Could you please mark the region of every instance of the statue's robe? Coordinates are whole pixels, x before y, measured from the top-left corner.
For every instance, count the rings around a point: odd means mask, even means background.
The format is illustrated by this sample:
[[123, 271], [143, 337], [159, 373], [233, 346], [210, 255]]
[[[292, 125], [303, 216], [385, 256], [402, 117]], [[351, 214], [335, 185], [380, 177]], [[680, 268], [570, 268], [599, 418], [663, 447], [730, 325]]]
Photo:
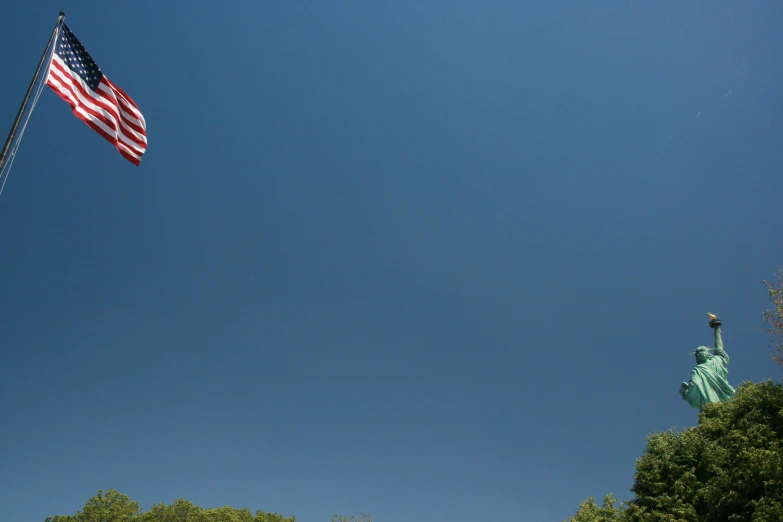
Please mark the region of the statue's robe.
[[[727, 380], [729, 358], [727, 353], [722, 348], [722, 343], [716, 343], [714, 355], [710, 355], [707, 361], [699, 364], [693, 369], [690, 381], [687, 385], [682, 387], [680, 391], [682, 398], [692, 406], [702, 411], [707, 403], [726, 401], [730, 400], [735, 394], [734, 388], [730, 386]], [[720, 333], [716, 332], [718, 337]]]

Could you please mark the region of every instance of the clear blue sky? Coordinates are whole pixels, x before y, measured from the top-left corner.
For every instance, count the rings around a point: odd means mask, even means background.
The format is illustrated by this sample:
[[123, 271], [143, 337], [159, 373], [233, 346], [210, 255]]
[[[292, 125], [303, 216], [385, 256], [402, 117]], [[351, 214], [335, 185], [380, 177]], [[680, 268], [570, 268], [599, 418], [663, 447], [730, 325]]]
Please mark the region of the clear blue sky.
[[696, 424], [698, 415], [677, 394], [695, 362], [689, 352], [712, 341], [706, 312], [722, 316], [732, 384], [782, 376], [768, 356], [760, 314], [769, 305], [762, 282], [782, 263], [781, 218], [783, 118], [783, 5], [778, 2], [496, 2], [254, 2], [128, 2], [42, 1], [9, 3], [0, 22], [3, 47], [0, 122], [9, 128], [59, 11], [109, 78], [132, 96], [148, 120], [149, 149], [139, 169], [83, 124], [48, 87], [41, 97], [0, 201], [0, 519], [31, 522], [77, 510], [99, 489], [117, 488], [147, 507], [183, 496], [203, 506], [229, 505], [296, 515], [301, 522], [326, 522], [333, 513], [372, 512], [378, 522], [563, 520], [588, 496], [630, 498], [634, 466], [649, 432]]

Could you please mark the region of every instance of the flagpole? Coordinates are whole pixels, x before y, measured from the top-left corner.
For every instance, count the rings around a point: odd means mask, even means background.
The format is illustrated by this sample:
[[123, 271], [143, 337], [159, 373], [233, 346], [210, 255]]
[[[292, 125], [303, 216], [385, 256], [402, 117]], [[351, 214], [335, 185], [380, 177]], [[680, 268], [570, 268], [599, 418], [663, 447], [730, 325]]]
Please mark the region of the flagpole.
[[0, 173], [5, 166], [7, 156], [20, 122], [24, 113], [34, 86], [39, 76], [48, 54], [53, 40], [65, 16], [64, 12], [60, 11], [59, 16], [39, 63], [34, 76], [31, 81], [21, 106], [20, 107], [13, 125], [0, 154]]

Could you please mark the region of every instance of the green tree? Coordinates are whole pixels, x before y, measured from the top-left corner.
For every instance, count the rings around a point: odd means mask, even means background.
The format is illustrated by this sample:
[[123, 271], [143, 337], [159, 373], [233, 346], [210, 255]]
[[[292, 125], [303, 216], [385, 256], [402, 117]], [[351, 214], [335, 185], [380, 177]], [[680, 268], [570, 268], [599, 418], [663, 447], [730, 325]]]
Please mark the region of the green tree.
[[205, 510], [184, 499], [179, 498], [169, 505], [161, 502], [153, 505], [151, 509], [142, 515], [142, 522], [207, 522], [207, 518], [204, 512]]
[[104, 495], [100, 489], [97, 495], [89, 500], [82, 511], [78, 512], [74, 515], [58, 515], [46, 518], [46, 522], [295, 522], [295, 517], [285, 517], [276, 513], [268, 513], [260, 510], [253, 513], [247, 508], [239, 509], [227, 506], [215, 508], [202, 508], [187, 500], [181, 498], [168, 505], [161, 503], [155, 504], [148, 512], [143, 512], [137, 502], [131, 500], [129, 496], [120, 493], [114, 490], [110, 490]]
[[603, 505], [599, 507], [595, 502], [593, 498], [588, 498], [580, 504], [575, 515], [563, 522], [622, 522], [625, 508], [623, 504], [616, 506], [618, 500], [611, 494], [604, 497]]
[[783, 522], [783, 385], [769, 380], [756, 384], [747, 382], [741, 385], [731, 402], [709, 404], [701, 415], [697, 426], [678, 431], [673, 430], [649, 435], [646, 449], [637, 462], [634, 485], [631, 490], [636, 496], [633, 500], [616, 507], [614, 497], [608, 496], [599, 508], [592, 499], [586, 499], [568, 522]]
[[46, 518], [46, 522], [127, 522], [138, 521], [141, 510], [140, 505], [129, 497], [111, 488], [104, 494], [102, 490], [98, 491], [97, 495], [88, 500], [83, 509], [74, 515], [58, 515]]
[[351, 516], [349, 517], [336, 514], [332, 516], [332, 522], [373, 522], [372, 515], [365, 513], [361, 513], [361, 515], [357, 517], [358, 516]]
[[699, 425], [679, 432], [670, 431], [651, 435], [645, 452], [637, 463], [635, 481], [632, 490], [636, 498], [629, 503], [625, 516], [629, 522], [764, 522], [783, 521], [783, 386], [770, 380], [758, 384], [743, 383], [732, 401], [709, 405], [701, 415]]
[[763, 281], [769, 293], [769, 299], [773, 304], [773, 308], [766, 310], [763, 314], [763, 319], [767, 326], [765, 330], [770, 336], [771, 340], [770, 348], [773, 360], [778, 364], [783, 366], [783, 267], [780, 267], [779, 271], [776, 275], [777, 282]]

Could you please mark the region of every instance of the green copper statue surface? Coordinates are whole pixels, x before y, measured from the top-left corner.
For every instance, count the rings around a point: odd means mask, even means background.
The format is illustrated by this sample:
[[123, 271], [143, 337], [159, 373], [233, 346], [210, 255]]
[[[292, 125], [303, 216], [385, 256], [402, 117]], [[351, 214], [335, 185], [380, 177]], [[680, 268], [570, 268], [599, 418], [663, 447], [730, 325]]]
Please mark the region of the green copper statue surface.
[[697, 365], [693, 370], [689, 382], [683, 382], [680, 388], [680, 396], [692, 406], [702, 411], [707, 403], [727, 401], [734, 397], [735, 391], [729, 384], [727, 380], [729, 357], [723, 348], [721, 333], [721, 322], [714, 314], [710, 314], [710, 325], [714, 330], [715, 345], [713, 354], [709, 353], [710, 348], [702, 346], [695, 351]]

